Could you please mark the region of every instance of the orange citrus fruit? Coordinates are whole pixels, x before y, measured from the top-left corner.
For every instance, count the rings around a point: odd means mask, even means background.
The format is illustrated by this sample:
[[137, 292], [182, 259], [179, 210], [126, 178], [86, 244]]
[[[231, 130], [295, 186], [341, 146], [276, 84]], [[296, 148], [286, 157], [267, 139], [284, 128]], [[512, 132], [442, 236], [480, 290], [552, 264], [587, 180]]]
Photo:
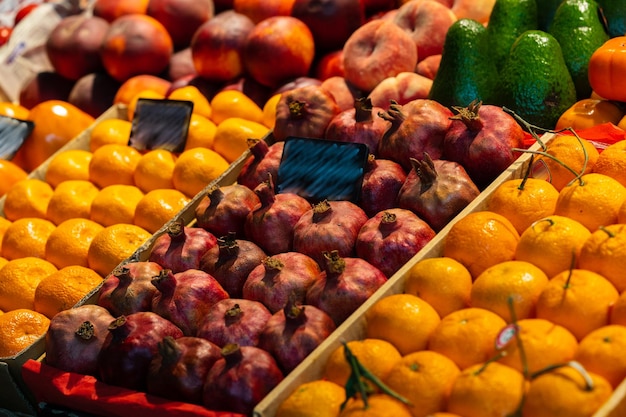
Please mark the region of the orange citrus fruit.
[[13, 185], [19, 181], [26, 179], [28, 175], [20, 166], [8, 160], [0, 159], [0, 177], [2, 180], [0, 183], [0, 197], [6, 194], [10, 189]]
[[367, 407], [362, 398], [351, 398], [339, 415], [339, 417], [411, 417], [412, 415], [407, 406], [398, 400], [386, 394], [377, 393], [367, 397]]
[[22, 258], [11, 260], [0, 270], [0, 310], [6, 312], [21, 308], [34, 309], [34, 298], [36, 289], [39, 283], [47, 276], [57, 271], [57, 268], [51, 263], [41, 258], [29, 257]]
[[625, 200], [620, 207], [617, 214], [618, 218], [617, 224], [618, 223], [626, 224], [626, 200]]
[[448, 400], [453, 384], [460, 372], [456, 364], [445, 356], [433, 351], [424, 350], [406, 355], [392, 368], [384, 382], [392, 390], [410, 401], [409, 407], [414, 417], [425, 417], [431, 413], [446, 409]]
[[233, 162], [249, 149], [248, 143], [248, 139], [261, 139], [269, 132], [268, 128], [260, 123], [248, 120], [238, 117], [231, 117], [218, 124], [214, 138], [213, 149], [225, 158], [229, 163]]
[[46, 316], [30, 309], [16, 309], [0, 315], [0, 357], [5, 358], [14, 356], [25, 349], [30, 346], [47, 332], [50, 322]]
[[115, 224], [124, 223], [132, 224], [134, 221], [136, 206], [145, 194], [137, 187], [133, 185], [116, 184], [103, 187], [92, 201], [89, 218], [94, 221], [104, 226], [110, 226]]
[[91, 182], [86, 180], [68, 180], [59, 184], [55, 189], [48, 205], [46, 217], [56, 225], [61, 223], [66, 220], [73, 218], [89, 218], [92, 201], [98, 194], [100, 190]]
[[156, 149], [147, 152], [142, 155], [134, 170], [134, 184], [144, 192], [160, 189], [169, 189], [174, 188], [172, 178], [176, 157], [172, 152], [164, 149]]
[[0, 103], [0, 115], [17, 119], [23, 120], [27, 120], [29, 115], [29, 111], [26, 107], [10, 102], [4, 101]]
[[276, 417], [335, 417], [339, 415], [341, 405], [345, 399], [345, 392], [344, 388], [330, 381], [322, 380], [314, 380], [300, 385], [280, 404], [276, 412]]
[[104, 145], [111, 144], [124, 145], [128, 145], [132, 127], [132, 123], [129, 120], [115, 119], [107, 119], [99, 121], [93, 128], [91, 131], [89, 146], [91, 152], [95, 152], [99, 148]]
[[453, 258], [465, 266], [471, 274], [474, 279], [487, 268], [501, 262], [513, 259], [519, 238], [519, 233], [507, 218], [499, 214], [489, 211], [478, 211], [469, 214], [455, 222], [450, 228], [443, 245], [443, 256]]
[[208, 119], [211, 119], [213, 114], [212, 106], [206, 96], [196, 87], [192, 85], [187, 85], [182, 87], [179, 87], [170, 92], [167, 98], [171, 100], [182, 100], [191, 101], [193, 104], [193, 112], [202, 116]]
[[476, 278], [471, 290], [470, 303], [472, 307], [480, 307], [494, 312], [500, 316], [508, 323], [513, 322], [511, 307], [517, 319], [534, 318], [537, 299], [548, 281], [548, 277], [541, 269], [529, 262], [516, 260], [499, 263], [488, 268]]
[[2, 253], [1, 248], [2, 250], [2, 243], [3, 237], [5, 233], [8, 228], [12, 223], [11, 221], [1, 216], [0, 217], [0, 254]]
[[601, 152], [593, 168], [592, 172], [606, 175], [614, 179], [624, 186], [626, 186], [626, 140], [621, 140], [610, 145]]
[[60, 312], [68, 309], [74, 306], [97, 287], [102, 281], [102, 277], [97, 273], [89, 268], [77, 265], [62, 268], [41, 280], [36, 289], [34, 297], [34, 307], [35, 311], [39, 312], [50, 318]]
[[626, 291], [622, 291], [619, 296], [617, 300], [612, 307], [610, 312], [609, 321], [610, 324], [618, 324], [626, 326]]
[[258, 123], [262, 123], [263, 119], [263, 110], [251, 99], [241, 91], [233, 90], [223, 90], [214, 95], [211, 101], [212, 114], [211, 119], [218, 125], [229, 118], [239, 118]]
[[263, 117], [262, 118], [261, 123], [270, 129], [274, 128], [276, 117], [276, 107], [280, 99], [281, 95], [282, 94], [278, 93], [271, 96], [264, 104], [262, 109], [263, 113]]
[[558, 192], [551, 183], [544, 180], [532, 178], [524, 179], [514, 179], [508, 180], [499, 185], [487, 199], [487, 209], [502, 215], [511, 221], [518, 232], [520, 234], [535, 221], [553, 214], [558, 196]]
[[593, 272], [580, 269], [574, 269], [559, 273], [551, 279], [542, 292], [538, 300], [536, 309], [538, 318], [543, 318], [561, 325], [569, 330], [580, 340], [591, 331], [608, 324], [611, 306], [617, 301], [619, 294], [613, 285], [605, 278]]
[[428, 345], [428, 349], [441, 353], [455, 362], [460, 369], [464, 369], [472, 365], [482, 363], [495, 356], [496, 350], [496, 338], [500, 332], [506, 325], [506, 321], [492, 311], [474, 307], [470, 307], [453, 312], [442, 318], [440, 322], [431, 335]]
[[366, 337], [385, 340], [393, 344], [402, 355], [425, 349], [431, 334], [440, 322], [440, 317], [434, 308], [424, 300], [412, 294], [392, 294], [382, 298], [369, 307], [365, 314], [366, 326], [365, 332]]
[[213, 146], [215, 134], [217, 127], [215, 123], [203, 116], [195, 113], [191, 115], [184, 151], [192, 148], [199, 147], [207, 148], [211, 149]]
[[623, 353], [626, 351], [626, 327], [621, 325], [614, 324], [601, 327], [587, 334], [579, 343], [574, 359], [582, 365], [587, 370], [603, 377], [615, 388], [626, 378], [626, 358]]
[[25, 217], [29, 217], [46, 218], [47, 206], [53, 194], [53, 188], [44, 181], [34, 178], [29, 178], [15, 183], [6, 194], [3, 208], [5, 217], [10, 220], [16, 220]]
[[28, 218], [17, 219], [7, 228], [4, 234], [2, 244], [2, 256], [10, 260], [25, 257], [35, 257], [44, 258], [45, 254], [45, 246], [49, 235], [53, 232], [56, 227], [53, 223], [46, 219]]
[[603, 174], [592, 173], [581, 176], [580, 180], [565, 187], [560, 191], [555, 210], [555, 214], [572, 218], [578, 221], [593, 233], [598, 227], [618, 223], [618, 213], [622, 204], [626, 201], [626, 188], [617, 181]]
[[535, 222], [521, 234], [515, 253], [515, 259], [532, 263], [541, 269], [550, 278], [559, 273], [570, 268], [573, 262], [578, 258], [581, 248], [591, 234], [585, 226], [576, 220], [568, 217], [557, 215], [552, 215]]
[[174, 189], [156, 189], [146, 193], [138, 203], [135, 210], [134, 223], [151, 233], [155, 233], [158, 230], [184, 208], [190, 199], [181, 192]]
[[69, 180], [89, 180], [89, 166], [92, 156], [90, 151], [79, 149], [71, 149], [55, 154], [51, 159], [45, 174], [45, 180], [55, 189], [61, 182]]
[[609, 280], [616, 288], [620, 292], [626, 290], [626, 277], [624, 273], [626, 270], [626, 224], [613, 224], [605, 227], [601, 227], [597, 230], [586, 240], [581, 249], [578, 259], [578, 267], [598, 273]]
[[151, 237], [150, 233], [144, 229], [133, 224], [124, 224], [122, 223], [106, 227], [95, 235], [89, 247], [87, 256], [89, 268], [93, 269], [103, 277], [110, 273], [123, 261], [128, 258], [144, 243]]
[[116, 184], [134, 185], [134, 171], [141, 157], [141, 153], [131, 146], [114, 144], [109, 144], [99, 147], [93, 154], [89, 169], [90, 180], [100, 188]]
[[181, 153], [176, 161], [173, 174], [173, 182], [175, 188], [191, 198], [197, 194], [228, 169], [229, 164], [223, 157], [213, 150], [204, 148], [193, 148]]
[[52, 263], [58, 268], [62, 268], [73, 265], [88, 267], [87, 255], [90, 244], [96, 234], [103, 229], [103, 226], [91, 220], [84, 218], [72, 218], [64, 221], [57, 226], [48, 237], [45, 248], [45, 259]]
[[469, 306], [472, 278], [467, 268], [459, 262], [451, 258], [445, 257], [436, 257], [419, 260], [410, 270], [405, 280], [404, 293], [416, 295], [431, 305], [436, 311], [442, 317], [452, 312]]

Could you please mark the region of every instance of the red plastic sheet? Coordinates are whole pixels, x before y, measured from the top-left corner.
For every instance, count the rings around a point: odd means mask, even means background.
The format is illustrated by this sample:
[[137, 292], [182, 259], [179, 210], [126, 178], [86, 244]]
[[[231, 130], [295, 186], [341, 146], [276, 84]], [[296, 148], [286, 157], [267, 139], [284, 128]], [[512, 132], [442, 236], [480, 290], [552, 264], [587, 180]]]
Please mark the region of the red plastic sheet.
[[211, 411], [199, 405], [167, 400], [140, 392], [109, 385], [97, 380], [95, 377], [62, 371], [38, 361], [30, 359], [22, 366], [22, 377], [38, 402], [44, 402], [61, 406], [74, 410], [107, 417], [231, 417], [246, 417], [242, 414], [227, 412]]
[[[611, 123], [605, 123], [587, 129], [576, 131], [576, 134], [580, 137], [591, 141], [598, 150], [601, 151], [608, 146], [612, 144], [625, 139], [626, 137], [626, 131]], [[535, 143], [535, 139], [529, 134], [525, 132], [524, 146], [529, 147]], [[571, 131], [566, 130], [558, 133], [572, 135]]]

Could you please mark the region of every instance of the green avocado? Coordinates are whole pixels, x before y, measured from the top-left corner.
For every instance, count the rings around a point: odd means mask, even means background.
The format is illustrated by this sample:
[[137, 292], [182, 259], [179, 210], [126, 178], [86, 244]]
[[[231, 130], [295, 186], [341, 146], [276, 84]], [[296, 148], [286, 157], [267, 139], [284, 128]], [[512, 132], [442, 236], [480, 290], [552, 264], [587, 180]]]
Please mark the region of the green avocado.
[[446, 33], [440, 64], [429, 94], [429, 98], [449, 107], [456, 106], [465, 107], [475, 100], [479, 100], [486, 104], [494, 102], [497, 85], [497, 69], [490, 56], [486, 28], [476, 20], [468, 18], [461, 18], [452, 24]]
[[566, 65], [559, 43], [553, 36], [546, 32], [538, 30], [530, 30], [521, 34], [515, 41], [499, 75], [499, 93], [498, 104], [512, 110], [528, 122], [546, 129], [553, 129], [561, 114], [576, 102], [576, 91], [574, 83]]
[[607, 30], [611, 38], [626, 35], [626, 0], [598, 0], [598, 3], [602, 11], [604, 18], [606, 21]]
[[578, 99], [588, 98], [592, 91], [588, 78], [588, 66], [589, 60], [594, 51], [607, 41], [609, 37], [602, 22], [598, 4], [595, 0], [564, 0], [556, 11], [549, 33], [555, 37], [560, 44], [565, 62], [575, 85]]

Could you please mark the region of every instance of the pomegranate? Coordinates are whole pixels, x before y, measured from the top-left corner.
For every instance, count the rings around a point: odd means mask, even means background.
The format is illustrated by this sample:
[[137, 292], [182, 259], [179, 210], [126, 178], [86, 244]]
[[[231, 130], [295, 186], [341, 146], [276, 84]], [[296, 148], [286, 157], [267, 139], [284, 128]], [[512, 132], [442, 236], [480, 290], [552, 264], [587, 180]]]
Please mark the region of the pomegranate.
[[223, 347], [230, 343], [235, 343], [241, 346], [258, 346], [259, 336], [272, 314], [261, 302], [251, 300], [230, 298], [218, 302], [212, 306], [204, 317], [198, 331], [197, 336], [212, 342], [221, 347]]
[[324, 138], [326, 129], [331, 120], [340, 112], [339, 108], [332, 95], [319, 85], [309, 85], [290, 90], [282, 93], [276, 107], [275, 125], [273, 130], [273, 134], [276, 141], [284, 141], [288, 136], [319, 138]]
[[382, 271], [387, 277], [391, 277], [436, 235], [435, 231], [423, 220], [410, 210], [395, 208], [380, 212], [366, 222], [359, 233], [356, 244], [356, 252], [359, 257], [367, 261]]
[[439, 231], [455, 216], [480, 194], [479, 190], [461, 165], [455, 162], [442, 160], [432, 160], [426, 152], [422, 160], [410, 159], [413, 166], [398, 194], [398, 207], [411, 210], [428, 223], [434, 230]]
[[354, 255], [354, 247], [359, 230], [368, 219], [366, 214], [358, 205], [346, 200], [340, 201], [323, 201], [315, 205], [301, 217], [294, 227], [294, 234], [293, 247], [295, 251], [300, 252], [313, 258], [322, 267], [325, 261], [323, 255], [323, 251], [337, 250], [341, 257], [349, 257]]
[[183, 336], [182, 331], [170, 321], [153, 312], [143, 311], [127, 315], [118, 316], [109, 326], [109, 330], [99, 355], [98, 368], [100, 379], [105, 383], [140, 391], [146, 391], [147, 377], [151, 361], [158, 351], [158, 344], [165, 336], [170, 336], [176, 339]]
[[166, 336], [158, 344], [157, 354], [151, 360], [148, 372], [147, 383], [147, 393], [174, 400], [198, 404], [202, 404], [202, 392], [205, 380], [211, 367], [221, 356], [221, 351], [218, 346], [204, 339], [195, 337], [182, 337], [175, 339], [170, 336]]
[[152, 283], [157, 289], [152, 301], [152, 311], [169, 320], [180, 328], [185, 336], [195, 336], [199, 327], [199, 323], [212, 305], [221, 300], [228, 298], [228, 294], [212, 276], [201, 270], [191, 269], [175, 274], [171, 270], [165, 269], [152, 279]]
[[209, 371], [203, 390], [203, 405], [212, 410], [236, 412], [247, 415], [251, 415], [255, 406], [283, 379], [283, 375], [271, 354], [257, 347], [251, 346], [239, 346], [235, 344], [229, 344], [222, 348], [222, 358], [218, 359]]
[[115, 319], [106, 308], [93, 304], [85, 304], [80, 306], [59, 312], [51, 318], [48, 330], [45, 336], [45, 346], [46, 350], [45, 363], [64, 371], [96, 376], [98, 372], [97, 359], [108, 332], [108, 326]]
[[199, 269], [200, 260], [206, 251], [217, 245], [217, 238], [209, 232], [204, 229], [197, 227], [186, 227], [182, 221], [174, 221], [168, 225], [166, 232], [156, 238], [149, 256], [150, 261], [158, 263], [162, 268], [169, 269], [176, 273], [184, 271], [188, 269]]
[[362, 143], [368, 146], [370, 153], [375, 154], [377, 151], [379, 142], [389, 127], [389, 122], [379, 115], [385, 109], [372, 106], [371, 99], [366, 97], [356, 98], [353, 109], [345, 110], [336, 115], [329, 123], [325, 132], [325, 139], [357, 143]]
[[273, 313], [282, 309], [286, 304], [289, 298], [294, 293], [297, 301], [303, 302], [308, 288], [319, 278], [320, 268], [316, 261], [304, 254], [297, 252], [285, 252], [265, 258], [261, 264], [252, 270], [243, 286], [243, 294], [244, 298], [261, 302]]
[[297, 304], [294, 298], [290, 298], [285, 307], [272, 315], [262, 333], [259, 342], [259, 347], [271, 353], [284, 373], [289, 373], [324, 340], [335, 330], [335, 323], [327, 313], [314, 306]]
[[227, 292], [231, 298], [241, 298], [244, 283], [250, 272], [266, 258], [267, 254], [256, 244], [248, 240], [236, 239], [234, 233], [231, 233], [218, 239], [218, 245], [205, 253], [200, 262], [200, 269], [205, 272], [213, 276]]
[[271, 174], [268, 179], [254, 189], [260, 201], [260, 205], [247, 215], [245, 226], [245, 233], [248, 238], [256, 242], [269, 255], [291, 251], [293, 246], [294, 227], [302, 215], [312, 207], [307, 200], [297, 194], [289, 192], [276, 194]]
[[147, 261], [128, 262], [116, 269], [110, 274], [104, 280], [99, 293], [97, 304], [108, 309], [113, 316], [127, 315], [141, 311], [150, 311], [152, 299], [156, 289], [152, 284], [151, 281], [154, 276], [158, 275], [162, 268], [158, 263]]
[[314, 306], [326, 312], [333, 320], [336, 325], [340, 324], [349, 316], [381, 286], [387, 281], [387, 277], [378, 268], [361, 258], [341, 258], [336, 250], [330, 252], [323, 252], [326, 262], [319, 280], [309, 287], [306, 296], [306, 303]]
[[359, 206], [364, 210], [368, 217], [372, 217], [377, 213], [383, 210], [397, 207], [397, 195], [405, 181], [407, 175], [402, 166], [395, 162], [390, 160], [376, 158], [370, 153], [365, 169], [361, 189]]
[[226, 235], [230, 232], [234, 232], [238, 238], [245, 238], [244, 226], [246, 217], [260, 202], [256, 194], [248, 187], [238, 184], [224, 186], [216, 186], [211, 188], [206, 196], [202, 198], [195, 210], [195, 214], [198, 226], [207, 230], [216, 236], [221, 236]]
[[283, 141], [273, 143], [271, 146], [266, 141], [258, 139], [248, 139], [251, 155], [244, 163], [237, 177], [237, 182], [242, 185], [246, 186], [252, 190], [265, 180], [267, 179], [268, 174], [277, 179], [278, 169], [282, 156], [284, 145]]
[[451, 124], [450, 118], [454, 115], [448, 108], [433, 100], [427, 99], [415, 99], [401, 106], [393, 100], [386, 112], [381, 113], [381, 116], [392, 123], [379, 142], [378, 157], [392, 160], [400, 164], [407, 173], [411, 169], [410, 158], [422, 159], [424, 151], [429, 153], [432, 158], [438, 159], [442, 156], [444, 138]]

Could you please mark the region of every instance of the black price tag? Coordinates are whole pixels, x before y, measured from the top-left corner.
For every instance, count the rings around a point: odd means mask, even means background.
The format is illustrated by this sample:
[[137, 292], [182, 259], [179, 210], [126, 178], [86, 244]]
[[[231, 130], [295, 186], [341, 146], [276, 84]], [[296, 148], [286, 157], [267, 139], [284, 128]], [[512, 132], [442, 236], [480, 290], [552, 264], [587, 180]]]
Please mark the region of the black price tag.
[[133, 119], [129, 145], [139, 150], [145, 150], [164, 149], [173, 152], [182, 152], [185, 146], [191, 116], [193, 109], [193, 102], [184, 100], [154, 99], [142, 98], [138, 100]]
[[34, 128], [34, 123], [30, 121], [18, 119], [6, 116], [0, 115], [0, 159], [8, 160], [12, 159], [16, 152], [22, 145], [26, 139], [31, 133]]
[[347, 200], [358, 204], [365, 167], [369, 152], [366, 144], [342, 142], [323, 139], [288, 137], [285, 141], [282, 157], [279, 167], [276, 188], [279, 193], [290, 192], [295, 193], [305, 198], [313, 204], [325, 200]]

